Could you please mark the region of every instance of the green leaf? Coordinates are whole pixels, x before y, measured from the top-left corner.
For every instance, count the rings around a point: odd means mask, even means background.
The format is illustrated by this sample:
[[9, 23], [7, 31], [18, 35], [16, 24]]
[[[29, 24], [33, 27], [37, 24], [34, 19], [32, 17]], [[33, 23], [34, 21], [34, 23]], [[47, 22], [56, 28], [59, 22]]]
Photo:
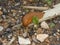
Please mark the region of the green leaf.
[[39, 22], [39, 20], [37, 16], [33, 16], [32, 22], [35, 24], [38, 24]]

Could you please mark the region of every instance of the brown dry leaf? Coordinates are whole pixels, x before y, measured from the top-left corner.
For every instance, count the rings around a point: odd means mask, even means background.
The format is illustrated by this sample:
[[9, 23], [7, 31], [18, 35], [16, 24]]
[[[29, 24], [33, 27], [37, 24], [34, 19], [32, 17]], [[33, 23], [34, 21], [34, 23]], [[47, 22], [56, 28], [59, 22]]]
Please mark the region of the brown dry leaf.
[[32, 21], [33, 16], [37, 16], [40, 20], [42, 18], [44, 13], [42, 12], [30, 12], [23, 17], [23, 21], [22, 22], [24, 26], [28, 26]]

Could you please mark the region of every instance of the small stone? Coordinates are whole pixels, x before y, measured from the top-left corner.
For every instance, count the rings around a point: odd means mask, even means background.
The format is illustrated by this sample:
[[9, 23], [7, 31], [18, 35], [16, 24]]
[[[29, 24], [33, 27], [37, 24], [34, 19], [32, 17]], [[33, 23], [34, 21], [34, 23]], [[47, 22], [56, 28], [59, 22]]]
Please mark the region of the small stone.
[[24, 15], [27, 13], [23, 12], [23, 16]]
[[7, 28], [9, 24], [7, 22], [3, 22], [2, 24], [4, 28]]
[[55, 32], [53, 35], [56, 36]]
[[54, 23], [58, 23], [58, 21], [57, 20], [53, 20]]
[[44, 42], [44, 41], [48, 36], [48, 34], [38, 34], [37, 36], [37, 40], [41, 41], [39, 42]]
[[33, 2], [33, 0], [28, 0], [29, 2]]
[[20, 4], [21, 3], [16, 3], [15, 6], [19, 6]]
[[35, 34], [35, 32], [32, 28], [29, 32], [30, 37], [31, 36]]
[[0, 40], [0, 45], [4, 45], [3, 44]]
[[38, 34], [43, 33], [42, 29], [40, 28], [38, 28], [37, 33]]
[[20, 20], [19, 19], [15, 22], [18, 24], [19, 24]]
[[23, 11], [19, 10], [18, 12], [21, 13]]
[[5, 45], [10, 45], [15, 41], [15, 37], [11, 37], [13, 38]]
[[2, 25], [1, 27], [0, 25], [0, 31], [4, 30], [3, 29]]
[[38, 25], [34, 25], [35, 29], [37, 26]]
[[20, 0], [15, 0], [15, 2], [20, 2]]
[[26, 44], [24, 45], [31, 44], [31, 43], [28, 37], [27, 39], [26, 39], [22, 37], [18, 36], [18, 40], [19, 44], [24, 44], [22, 45]]
[[0, 15], [4, 14], [2, 13], [4, 12], [0, 11]]
[[58, 31], [54, 28], [53, 30], [52, 28], [52, 32], [55, 33]]
[[48, 29], [49, 29], [49, 26], [48, 25], [44, 20], [41, 24], [41, 28]]
[[32, 40], [36, 43], [40, 43], [39, 42], [36, 38], [36, 36], [32, 36]]
[[56, 45], [60, 45], [60, 43], [58, 44]]
[[35, 42], [32, 42], [32, 45], [36, 45]]
[[3, 17], [1, 18], [6, 19], [6, 16], [4, 15], [1, 16]]
[[12, 36], [12, 34], [8, 35], [8, 36], [9, 40]]
[[27, 4], [27, 1], [24, 1], [23, 4]]
[[3, 15], [7, 15], [8, 13], [7, 9], [3, 8]]
[[59, 28], [57, 31], [58, 32], [60, 32]]
[[55, 43], [50, 43], [50, 45], [55, 45]]
[[28, 35], [26, 31], [24, 34], [23, 32], [23, 36], [26, 37], [28, 37], [26, 36]]
[[2, 10], [2, 7], [0, 7], [0, 10]]

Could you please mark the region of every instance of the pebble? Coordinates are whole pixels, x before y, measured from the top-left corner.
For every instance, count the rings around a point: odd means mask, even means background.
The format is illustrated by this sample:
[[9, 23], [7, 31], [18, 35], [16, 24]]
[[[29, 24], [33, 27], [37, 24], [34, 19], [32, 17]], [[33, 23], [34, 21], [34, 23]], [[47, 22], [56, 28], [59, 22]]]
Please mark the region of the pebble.
[[4, 12], [0, 11], [0, 15], [4, 14], [2, 13]]
[[53, 35], [56, 36], [55, 32]]
[[9, 24], [7, 22], [3, 22], [2, 24], [4, 28], [7, 28]]
[[21, 3], [16, 3], [15, 6], [19, 6], [20, 4]]
[[8, 13], [7, 9], [3, 8], [3, 14], [5, 15], [9, 14]]
[[2, 7], [0, 5], [0, 10], [2, 10]]
[[33, 0], [28, 0], [29, 2], [33, 2]]
[[19, 19], [15, 22], [18, 24], [19, 24], [20, 20]]
[[23, 12], [23, 16], [24, 15], [27, 13]]
[[35, 42], [32, 42], [32, 45], [36, 45]]
[[8, 36], [9, 40], [12, 36], [12, 34], [9, 34]]
[[58, 23], [58, 21], [57, 20], [53, 20], [54, 23]]
[[35, 28], [37, 28], [37, 25], [34, 25]]
[[4, 45], [3, 44], [0, 40], [0, 45]]
[[46, 34], [38, 34], [37, 36], [37, 40], [41, 41], [39, 42], [44, 42], [44, 40], [50, 35]]
[[50, 45], [56, 45], [54, 43], [50, 43]]
[[0, 31], [4, 30], [3, 29], [2, 25], [1, 27], [0, 25]]
[[53, 30], [52, 28], [52, 32], [55, 33], [58, 31], [54, 28]]
[[23, 3], [24, 5], [27, 4], [27, 1], [24, 1]]
[[[4, 31], [3, 35], [8, 38], [9, 38], [12, 34], [12, 30], [8, 28]], [[10, 39], [8, 39], [8, 40], [9, 40]]]
[[26, 31], [24, 34], [23, 32], [23, 36], [26, 37], [28, 37], [26, 36], [28, 35]]
[[6, 16], [4, 15], [2, 15], [3, 19], [6, 19]]
[[26, 39], [22, 37], [18, 36], [18, 40], [19, 44], [28, 45], [26, 44], [31, 44], [31, 40], [30, 42], [29, 38], [26, 38]]
[[57, 28], [57, 32], [60, 32], [59, 28], [58, 30]]
[[7, 45], [11, 45], [15, 40], [15, 37], [12, 37], [12, 38], [8, 43]]
[[20, 0], [15, 0], [15, 2], [20, 2]]
[[43, 33], [43, 32], [41, 28], [38, 28], [36, 32], [37, 32], [37, 34]]
[[37, 43], [39, 43], [39, 42], [34, 35], [33, 37], [32, 35], [32, 40]]
[[32, 28], [29, 32], [30, 37], [31, 36], [35, 34], [35, 32]]
[[41, 28], [48, 29], [49, 29], [49, 26], [48, 25], [44, 20], [41, 24]]

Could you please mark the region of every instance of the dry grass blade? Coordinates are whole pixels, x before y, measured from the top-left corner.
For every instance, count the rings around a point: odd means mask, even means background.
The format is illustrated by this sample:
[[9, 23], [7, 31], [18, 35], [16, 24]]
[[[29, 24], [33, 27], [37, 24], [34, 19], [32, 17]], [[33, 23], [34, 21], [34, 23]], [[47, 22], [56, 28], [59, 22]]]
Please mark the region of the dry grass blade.
[[33, 9], [40, 10], [46, 10], [50, 8], [48, 7], [42, 7], [30, 6], [23, 6], [23, 8]]

